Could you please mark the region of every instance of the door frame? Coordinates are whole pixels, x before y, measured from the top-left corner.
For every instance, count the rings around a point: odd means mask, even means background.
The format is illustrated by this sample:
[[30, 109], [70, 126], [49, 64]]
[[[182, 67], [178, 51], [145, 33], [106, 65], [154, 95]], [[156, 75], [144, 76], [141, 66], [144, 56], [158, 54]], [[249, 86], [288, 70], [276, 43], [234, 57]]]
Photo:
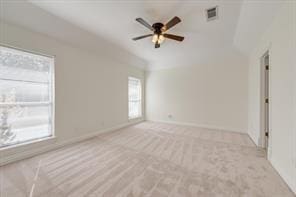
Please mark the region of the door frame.
[[[260, 136], [259, 145], [267, 150], [267, 154], [270, 147], [270, 138], [271, 134], [270, 129], [270, 54], [269, 50], [266, 50], [260, 58]], [[265, 60], [266, 56], [268, 56], [268, 65], [266, 65], [266, 61]], [[269, 136], [266, 136], [266, 132], [268, 132], [267, 135]], [[268, 66], [268, 68], [265, 67]], [[268, 99], [267, 101], [265, 100]]]

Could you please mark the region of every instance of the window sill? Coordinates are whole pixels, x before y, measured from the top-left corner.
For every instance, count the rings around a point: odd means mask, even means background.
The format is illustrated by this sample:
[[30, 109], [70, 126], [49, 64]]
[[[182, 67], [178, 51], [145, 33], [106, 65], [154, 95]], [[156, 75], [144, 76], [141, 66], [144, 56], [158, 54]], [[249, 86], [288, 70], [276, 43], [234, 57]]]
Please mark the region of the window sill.
[[0, 151], [2, 151], [12, 149], [23, 147], [28, 146], [26, 145], [31, 145], [36, 144], [41, 142], [45, 142], [54, 140], [55, 141], [57, 139], [56, 136], [48, 136], [50, 137], [46, 137], [38, 139], [27, 141], [22, 143], [9, 145], [2, 147], [0, 147]]

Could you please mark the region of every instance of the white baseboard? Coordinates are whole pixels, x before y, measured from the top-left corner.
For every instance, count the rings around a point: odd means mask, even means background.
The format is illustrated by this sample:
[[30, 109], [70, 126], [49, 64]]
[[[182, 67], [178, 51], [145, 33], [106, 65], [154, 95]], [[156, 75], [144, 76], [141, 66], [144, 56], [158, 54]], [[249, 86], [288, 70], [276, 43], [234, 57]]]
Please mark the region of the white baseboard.
[[109, 128], [103, 129], [99, 131], [93, 132], [92, 133], [73, 138], [69, 140], [61, 142], [56, 142], [55, 143], [56, 139], [49, 139], [50, 142], [46, 143], [42, 145], [37, 143], [32, 146], [39, 146], [36, 148], [37, 147], [31, 148], [23, 148], [26, 150], [21, 151], [17, 151], [17, 153], [13, 154], [10, 155], [5, 157], [1, 156], [1, 151], [0, 154], [0, 166], [1, 166], [14, 162], [24, 159], [28, 158], [50, 151], [60, 148], [64, 146], [79, 142], [85, 140], [86, 140], [104, 133], [113, 131], [126, 127], [142, 122], [143, 120], [140, 119], [135, 121], [126, 123]]
[[259, 138], [258, 137], [253, 134], [255, 133], [248, 131], [250, 132], [247, 132], [249, 136], [256, 146], [259, 146], [259, 142], [258, 144], [259, 141]]
[[246, 131], [243, 131], [235, 128], [227, 127], [212, 125], [199, 124], [183, 122], [171, 121], [158, 120], [150, 119], [145, 119], [148, 121], [164, 123], [180, 125], [188, 126], [201, 127], [199, 128], [213, 129], [217, 130], [228, 131], [242, 133], [246, 133]]
[[269, 160], [274, 169], [275, 169], [285, 182], [288, 186], [294, 193], [295, 195], [296, 193], [296, 180], [293, 180], [293, 176], [292, 178], [291, 174], [287, 174], [276, 160], [272, 158], [269, 159]]
[[[293, 192], [296, 194], [296, 180], [293, 180], [293, 176], [292, 178], [291, 174], [288, 174], [285, 172], [284, 171], [280, 164], [269, 154], [268, 156], [268, 160], [272, 166], [277, 172], [279, 175]], [[259, 144], [259, 137], [254, 134], [254, 133], [249, 131], [248, 134], [253, 141], [257, 146], [262, 147]], [[270, 146], [269, 146], [269, 149], [273, 148]], [[268, 151], [270, 154], [270, 150]]]

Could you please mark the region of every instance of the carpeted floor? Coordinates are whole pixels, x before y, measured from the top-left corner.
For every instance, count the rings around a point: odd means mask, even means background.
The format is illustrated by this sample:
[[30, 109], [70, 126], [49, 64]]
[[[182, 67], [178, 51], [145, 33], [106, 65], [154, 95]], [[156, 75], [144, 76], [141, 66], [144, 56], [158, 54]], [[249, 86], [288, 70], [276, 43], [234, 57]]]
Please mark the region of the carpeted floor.
[[162, 197], [166, 196], [175, 197], [285, 197], [294, 196], [266, 159], [263, 149], [257, 149], [247, 135], [237, 133], [174, 125], [149, 122], [145, 122], [140, 124], [110, 133], [101, 135], [95, 138], [25, 160], [4, 166], [0, 168], [1, 182], [1, 197], [37, 196], [44, 197], [81, 197], [88, 196], [97, 197], [104, 196], [108, 197], [121, 196], [132, 197], [141, 196]]

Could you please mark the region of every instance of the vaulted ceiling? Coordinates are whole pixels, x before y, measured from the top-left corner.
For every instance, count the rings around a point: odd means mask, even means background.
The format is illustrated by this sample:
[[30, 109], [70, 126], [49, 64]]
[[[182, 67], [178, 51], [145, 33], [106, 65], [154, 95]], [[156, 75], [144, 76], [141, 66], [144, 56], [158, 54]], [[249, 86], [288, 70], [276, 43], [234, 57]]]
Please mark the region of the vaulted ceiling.
[[[186, 1], [182, 0], [174, 1], [146, 1], [148, 0], [126, 1], [111, 0], [105, 1], [85, 1], [81, 0], [69, 1], [65, 1], [31, 0], [30, 3], [22, 2], [25, 6], [20, 3], [4, 3], [4, 9], [10, 9], [10, 13], [6, 12], [5, 16], [7, 21], [19, 22], [44, 33], [55, 35], [54, 31], [65, 31], [65, 36], [70, 29], [62, 28], [58, 28], [56, 20], [40, 20], [40, 16], [35, 15], [42, 12], [50, 13], [50, 16], [57, 17], [82, 29], [94, 35], [99, 39], [104, 39], [123, 50], [127, 50], [130, 53], [146, 61], [148, 65], [148, 69], [167, 68], [177, 66], [191, 66], [208, 62], [218, 56], [223, 56], [224, 53], [234, 52], [234, 53], [247, 56], [251, 51], [253, 46], [271, 21], [273, 15], [280, 6], [280, 1], [271, 3], [266, 1], [262, 3], [245, 1], [240, 0], [234, 1], [225, 0], [213, 1]], [[181, 43], [171, 40], [166, 40], [159, 49], [154, 49], [153, 44], [150, 38], [132, 42], [131, 38], [150, 33], [148, 29], [136, 22], [134, 18], [141, 17], [148, 21], [152, 24], [156, 22], [161, 22], [165, 23], [175, 16], [179, 16], [183, 21], [168, 31], [170, 33], [185, 36], [185, 40]], [[205, 10], [214, 6], [218, 6], [218, 19], [208, 22], [206, 18]], [[43, 10], [34, 13], [29, 10], [29, 6]], [[48, 27], [46, 28], [35, 27], [39, 25]], [[77, 38], [73, 37], [73, 42], [77, 42]], [[82, 34], [80, 38], [83, 42], [84, 37]], [[23, 15], [28, 19], [20, 19]], [[59, 32], [60, 38], [63, 33]], [[18, 17], [12, 12], [17, 13]]]

